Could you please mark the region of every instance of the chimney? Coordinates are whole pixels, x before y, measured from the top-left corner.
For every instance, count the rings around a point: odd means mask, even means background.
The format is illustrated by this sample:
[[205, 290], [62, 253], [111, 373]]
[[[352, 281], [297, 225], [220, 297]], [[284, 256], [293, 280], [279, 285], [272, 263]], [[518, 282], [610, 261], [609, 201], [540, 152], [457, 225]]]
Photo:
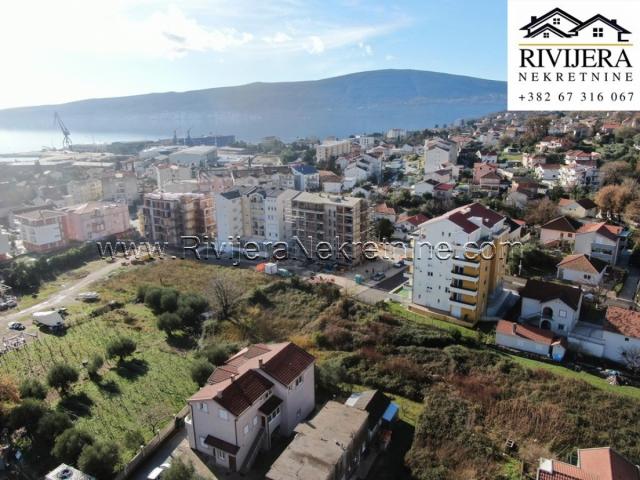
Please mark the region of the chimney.
[[535, 22], [537, 19], [537, 17], [535, 16], [531, 16], [531, 22]]
[[612, 19], [609, 21], [613, 24], [617, 25], [617, 19]]
[[512, 330], [513, 334], [516, 334], [517, 326], [518, 325], [514, 322], [512, 326]]
[[262, 368], [263, 366], [263, 360], [261, 357], [259, 360], [259, 368]]
[[233, 383], [235, 380], [235, 375], [232, 375], [230, 378], [231, 382]]

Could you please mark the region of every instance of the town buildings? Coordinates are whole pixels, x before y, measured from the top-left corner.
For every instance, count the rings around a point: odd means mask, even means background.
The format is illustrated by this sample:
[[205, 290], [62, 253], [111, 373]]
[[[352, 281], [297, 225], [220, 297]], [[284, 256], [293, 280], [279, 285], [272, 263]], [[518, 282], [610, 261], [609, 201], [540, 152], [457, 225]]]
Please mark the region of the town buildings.
[[119, 234], [127, 231], [131, 228], [129, 214], [127, 205], [123, 204], [100, 202], [90, 202], [65, 208], [66, 216], [64, 217], [65, 227], [65, 231], [68, 239], [78, 241], [87, 241], [100, 239]]
[[[370, 230], [373, 226], [372, 218], [372, 212], [367, 201], [362, 198], [311, 193], [304, 192], [292, 198], [290, 219], [292, 235], [296, 236], [302, 242], [309, 253], [314, 255], [320, 242], [329, 242], [333, 247], [334, 258], [336, 262], [346, 264], [357, 264], [362, 261], [361, 250], [362, 245], [371, 239]], [[338, 250], [345, 243], [343, 251], [346, 255], [341, 254]]]
[[25, 212], [15, 215], [14, 218], [20, 225], [20, 234], [23, 244], [27, 251], [31, 252], [42, 253], [58, 249], [64, 247], [67, 243], [67, 238], [65, 230], [65, 221], [66, 213], [59, 211], [44, 209], [39, 209]]
[[484, 314], [490, 296], [500, 288], [506, 265], [507, 240], [509, 229], [505, 217], [476, 202], [453, 210], [439, 217], [434, 218], [421, 225], [414, 241], [414, 260], [412, 300], [415, 303], [472, 323], [478, 322]]
[[173, 164], [177, 164], [190, 167], [195, 166], [195, 167], [211, 165], [215, 164], [218, 158], [218, 149], [214, 146], [201, 145], [182, 149], [169, 154], [169, 162]]
[[316, 146], [316, 157], [318, 162], [324, 162], [328, 160], [332, 157], [338, 157], [342, 155], [347, 155], [351, 152], [352, 146], [351, 140], [347, 139], [343, 140], [327, 140]]
[[536, 480], [640, 480], [640, 468], [609, 447], [595, 448], [577, 449], [577, 465], [571, 464], [557, 460], [541, 458], [537, 473]]
[[444, 168], [455, 166], [457, 162], [458, 151], [458, 147], [456, 143], [440, 138], [425, 141], [424, 154], [424, 165], [425, 176]]
[[171, 245], [182, 246], [182, 236], [195, 236], [202, 237], [206, 235], [210, 237], [214, 236], [214, 225], [213, 198], [209, 195], [198, 193], [149, 193], [144, 196], [144, 201], [142, 209], [142, 230], [147, 240], [157, 242], [165, 242]]
[[186, 420], [188, 440], [190, 447], [209, 456], [215, 464], [233, 471], [243, 472], [250, 468], [259, 451], [270, 449], [274, 435], [290, 436], [298, 425], [315, 409], [314, 357], [291, 342], [276, 344], [255, 344], [245, 348], [230, 358], [213, 372], [206, 385], [188, 400], [190, 413]]
[[112, 201], [124, 203], [129, 205], [133, 205], [139, 201], [140, 197], [137, 180], [135, 172], [129, 171], [115, 171], [106, 173], [102, 177], [102, 199], [106, 201]]

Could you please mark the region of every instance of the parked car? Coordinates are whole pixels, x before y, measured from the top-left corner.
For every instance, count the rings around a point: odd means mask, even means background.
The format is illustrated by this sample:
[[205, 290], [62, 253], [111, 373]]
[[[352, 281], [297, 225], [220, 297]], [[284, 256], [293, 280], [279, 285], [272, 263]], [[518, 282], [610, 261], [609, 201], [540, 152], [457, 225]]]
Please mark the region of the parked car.
[[147, 480], [157, 480], [162, 478], [165, 471], [170, 468], [170, 464], [171, 463], [168, 462], [164, 463], [158, 467], [154, 468], [147, 477]]
[[22, 323], [18, 322], [9, 322], [8, 327], [9, 329], [14, 330], [24, 330], [25, 328], [25, 327]]
[[402, 259], [398, 261], [394, 263], [393, 262], [393, 267], [397, 268], [401, 268], [401, 267], [405, 266], [405, 263], [403, 259]]
[[77, 295], [77, 299], [88, 303], [97, 301], [100, 299], [100, 295], [96, 292], [95, 291], [92, 291], [88, 292], [84, 292]]
[[373, 280], [375, 281], [379, 281], [383, 280], [386, 276], [387, 275], [383, 272], [376, 272], [372, 277]]

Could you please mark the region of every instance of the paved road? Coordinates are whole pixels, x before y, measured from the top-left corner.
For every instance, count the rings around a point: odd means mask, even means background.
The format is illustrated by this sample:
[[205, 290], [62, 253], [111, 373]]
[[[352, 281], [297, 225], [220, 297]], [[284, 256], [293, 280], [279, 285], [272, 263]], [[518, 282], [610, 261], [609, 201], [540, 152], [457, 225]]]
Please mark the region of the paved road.
[[0, 316], [0, 329], [3, 329], [9, 322], [19, 320], [38, 311], [56, 308], [75, 300], [75, 297], [93, 283], [104, 278], [121, 266], [122, 261], [117, 261], [113, 263], [106, 263], [98, 269], [93, 271], [83, 278], [65, 285], [63, 289], [34, 305], [22, 310], [15, 310]]

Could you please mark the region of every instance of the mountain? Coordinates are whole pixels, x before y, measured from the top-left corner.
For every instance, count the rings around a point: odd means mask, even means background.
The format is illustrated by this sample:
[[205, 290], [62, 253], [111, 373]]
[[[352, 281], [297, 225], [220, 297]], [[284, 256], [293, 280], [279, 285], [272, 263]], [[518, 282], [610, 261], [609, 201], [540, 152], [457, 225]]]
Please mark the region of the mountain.
[[234, 134], [240, 139], [255, 140], [272, 134], [286, 140], [314, 135], [320, 137], [331, 135], [342, 136], [362, 132], [385, 131], [390, 128], [421, 129], [506, 109], [506, 82], [417, 70], [377, 70], [312, 81], [263, 83], [180, 92], [157, 93], [123, 97], [85, 100], [57, 105], [26, 107], [0, 110], [0, 128], [27, 129], [51, 129], [54, 111], [58, 112], [71, 131], [159, 133], [169, 138], [176, 128], [182, 130], [192, 127], [192, 136], [209, 133]]

